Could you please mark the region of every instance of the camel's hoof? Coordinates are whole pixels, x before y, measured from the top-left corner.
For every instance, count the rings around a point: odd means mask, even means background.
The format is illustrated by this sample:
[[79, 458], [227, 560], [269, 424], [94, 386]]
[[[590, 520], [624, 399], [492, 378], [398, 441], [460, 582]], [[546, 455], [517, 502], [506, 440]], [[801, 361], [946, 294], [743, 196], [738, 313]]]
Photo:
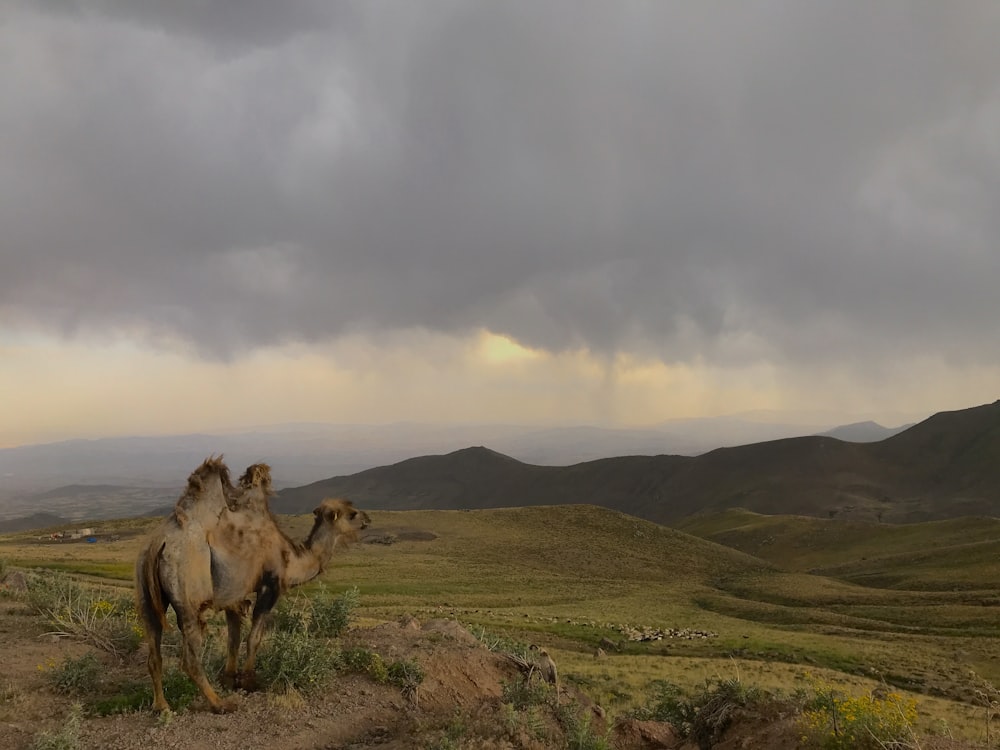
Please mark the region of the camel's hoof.
[[252, 672], [241, 672], [236, 677], [236, 681], [239, 688], [248, 692], [255, 692], [258, 688], [258, 684], [255, 672], [251, 671]]
[[167, 714], [171, 713], [171, 709], [169, 703], [164, 702], [158, 705], [156, 704], [152, 705], [152, 710], [157, 713], [162, 714]]
[[212, 712], [218, 714], [225, 714], [235, 712], [237, 708], [237, 704], [235, 700], [231, 699], [224, 699], [226, 700], [221, 700], [216, 704], [211, 707]]

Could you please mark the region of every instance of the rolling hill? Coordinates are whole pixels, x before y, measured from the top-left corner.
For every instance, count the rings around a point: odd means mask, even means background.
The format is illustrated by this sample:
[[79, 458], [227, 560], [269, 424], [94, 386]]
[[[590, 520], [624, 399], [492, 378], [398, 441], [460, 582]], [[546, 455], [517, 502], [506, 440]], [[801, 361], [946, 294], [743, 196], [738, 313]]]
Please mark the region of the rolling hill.
[[371, 509], [464, 509], [580, 503], [600, 505], [667, 525], [701, 512], [738, 507], [765, 514], [787, 514], [907, 522], [973, 515], [1000, 515], [1000, 406], [999, 402], [954, 412], [941, 412], [892, 437], [873, 443], [846, 442], [827, 436], [797, 437], [717, 450], [695, 457], [662, 455], [610, 458], [559, 467], [526, 464], [484, 447], [467, 448], [443, 455], [418, 457], [390, 465], [282, 491], [272, 507], [280, 513], [306, 513], [324, 496], [343, 496]]

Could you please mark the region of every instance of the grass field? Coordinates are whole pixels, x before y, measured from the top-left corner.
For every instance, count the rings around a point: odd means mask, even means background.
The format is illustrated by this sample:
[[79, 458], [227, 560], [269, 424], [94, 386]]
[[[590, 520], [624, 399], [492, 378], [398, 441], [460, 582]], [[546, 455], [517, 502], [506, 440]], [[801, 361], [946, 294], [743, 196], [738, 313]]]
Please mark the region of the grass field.
[[[361, 618], [388, 621], [404, 614], [456, 618], [468, 626], [547, 646], [556, 655], [563, 674], [615, 711], [640, 704], [651, 681], [663, 678], [687, 686], [737, 674], [746, 682], [790, 692], [819, 680], [859, 693], [884, 681], [917, 695], [923, 723], [944, 721], [957, 733], [978, 739], [986, 718], [976, 691], [986, 683], [1000, 684], [1000, 640], [995, 636], [1000, 594], [989, 553], [1000, 536], [1000, 523], [982, 519], [897, 526], [760, 516], [735, 511], [690, 522], [686, 533], [592, 506], [557, 506], [479, 511], [372, 512], [374, 531], [404, 538], [392, 544], [360, 544], [336, 558], [322, 579], [333, 593], [356, 584], [361, 592]], [[0, 557], [10, 566], [55, 568], [130, 588], [132, 565], [143, 535], [159, 520], [135, 519], [100, 524], [99, 534], [121, 538], [96, 544], [39, 542], [33, 533], [0, 538]], [[712, 636], [636, 643], [623, 642], [622, 625], [707, 630]], [[305, 537], [312, 516], [282, 518], [292, 538]], [[621, 643], [621, 649], [598, 661], [593, 655], [602, 638]], [[407, 531], [437, 538], [412, 542]]]

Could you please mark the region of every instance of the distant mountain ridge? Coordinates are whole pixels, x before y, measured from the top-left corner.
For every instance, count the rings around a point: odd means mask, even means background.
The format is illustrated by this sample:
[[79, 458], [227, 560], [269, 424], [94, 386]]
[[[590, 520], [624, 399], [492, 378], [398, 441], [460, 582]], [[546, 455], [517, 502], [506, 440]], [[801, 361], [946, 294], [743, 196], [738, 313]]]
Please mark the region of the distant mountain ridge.
[[940, 413], [878, 443], [856, 443], [825, 436], [798, 437], [720, 449], [695, 457], [668, 455], [609, 458], [561, 467], [526, 464], [484, 447], [469, 448], [442, 455], [426, 456], [281, 491], [273, 506], [278, 513], [306, 513], [325, 495], [345, 496], [370, 509], [466, 509], [568, 503], [596, 504], [667, 525], [701, 511], [740, 507], [760, 513], [869, 518], [901, 522], [971, 515], [1000, 515], [1000, 406], [999, 402], [958, 411]]
[[833, 437], [846, 442], [878, 442], [893, 436], [913, 426], [912, 424], [903, 425], [895, 428], [889, 428], [872, 421], [865, 421], [840, 426], [820, 434], [824, 436]]
[[375, 425], [354, 424], [294, 423], [221, 433], [81, 439], [0, 449], [0, 520], [19, 518], [38, 511], [98, 519], [160, 511], [165, 499], [176, 498], [189, 473], [209, 455], [223, 454], [231, 468], [266, 460], [272, 467], [275, 488], [293, 487], [335, 475], [345, 475], [423, 455], [448, 453], [471, 445], [485, 445], [529, 464], [560, 466], [612, 456], [670, 454], [695, 455], [720, 447], [790, 436], [813, 434], [823, 428], [782, 422], [779, 414], [767, 414], [761, 423], [748, 416], [677, 419], [644, 429], [584, 425], [543, 427], [511, 424], [431, 424], [407, 422]]

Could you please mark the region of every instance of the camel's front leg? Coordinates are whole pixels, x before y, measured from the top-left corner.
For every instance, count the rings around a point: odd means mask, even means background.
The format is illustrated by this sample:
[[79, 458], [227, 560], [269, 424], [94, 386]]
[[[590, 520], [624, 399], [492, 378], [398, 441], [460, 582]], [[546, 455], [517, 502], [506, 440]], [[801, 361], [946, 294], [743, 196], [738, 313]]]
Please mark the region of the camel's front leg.
[[227, 609], [225, 613], [228, 632], [227, 651], [227, 656], [222, 677], [223, 684], [230, 689], [237, 687], [238, 654], [241, 643], [241, 631], [242, 615], [239, 609]]
[[235, 710], [235, 703], [230, 699], [223, 701], [216, 692], [207, 679], [201, 661], [205, 629], [205, 613], [201, 612], [196, 615], [187, 615], [178, 618], [182, 636], [181, 667], [198, 687], [210, 705], [212, 711], [216, 713], [225, 713]]

